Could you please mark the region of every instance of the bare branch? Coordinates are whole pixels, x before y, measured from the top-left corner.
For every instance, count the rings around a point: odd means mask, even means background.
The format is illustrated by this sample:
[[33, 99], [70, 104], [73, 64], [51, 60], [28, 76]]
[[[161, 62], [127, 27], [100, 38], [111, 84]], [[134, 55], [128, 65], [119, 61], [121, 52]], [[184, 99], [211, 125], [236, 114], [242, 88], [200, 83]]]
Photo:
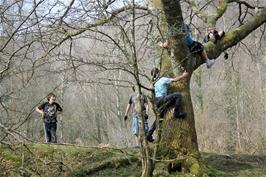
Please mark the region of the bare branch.
[[224, 38], [221, 39], [223, 40], [218, 41], [216, 45], [212, 44], [214, 43], [208, 42], [205, 46], [205, 48], [209, 56], [213, 58], [217, 58], [223, 51], [233, 46], [234, 46], [246, 37], [253, 31], [255, 30], [266, 22], [266, 8], [259, 12], [254, 16], [247, 22], [241, 26], [230, 32], [226, 34]]
[[20, 141], [20, 138], [18, 137], [21, 137], [26, 140], [32, 142], [33, 142], [33, 141], [29, 139], [20, 133], [14, 130], [7, 127], [0, 123], [0, 128], [2, 129], [8, 134], [12, 136], [17, 140]]
[[28, 15], [22, 22], [14, 31], [9, 38], [5, 43], [0, 49], [0, 52], [2, 52], [11, 40], [15, 34], [19, 31], [20, 27], [26, 22], [35, 11], [38, 6], [43, 2], [45, 1], [43, 0], [42, 0], [38, 2], [39, 3], [35, 5], [33, 9], [32, 9]]
[[235, 3], [233, 2], [240, 4], [238, 5], [242, 5], [242, 4], [246, 6], [248, 8], [253, 9], [257, 9], [255, 8], [262, 9], [266, 7], [260, 6], [256, 7], [249, 4], [248, 2], [240, 0], [229, 0], [228, 3]]
[[[192, 9], [197, 15], [200, 18], [209, 26], [215, 26], [216, 22], [225, 12], [227, 8], [228, 2], [228, 0], [223, 1], [219, 1], [219, 6], [216, 11], [216, 12], [211, 15], [208, 15], [203, 12], [202, 11], [203, 8], [199, 8], [195, 1], [189, 0], [187, 1], [186, 1], [191, 7]], [[206, 5], [203, 6], [203, 7], [210, 3], [213, 1], [208, 1]]]

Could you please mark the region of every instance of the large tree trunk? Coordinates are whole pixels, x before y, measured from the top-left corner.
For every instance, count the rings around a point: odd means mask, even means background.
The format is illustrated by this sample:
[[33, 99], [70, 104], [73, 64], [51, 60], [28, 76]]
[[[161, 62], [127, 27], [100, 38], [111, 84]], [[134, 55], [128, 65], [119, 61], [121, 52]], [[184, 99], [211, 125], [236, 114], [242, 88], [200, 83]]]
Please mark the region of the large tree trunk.
[[[172, 172], [177, 171], [183, 171], [191, 173], [197, 176], [201, 176], [202, 174], [200, 166], [200, 154], [198, 148], [193, 109], [191, 100], [189, 84], [190, 80], [190, 76], [187, 80], [177, 83], [172, 89], [173, 92], [179, 91], [183, 96], [183, 103], [184, 111], [187, 112], [187, 117], [183, 120], [173, 120], [171, 111], [166, 115], [162, 124], [163, 129], [156, 158], [161, 160], [156, 165], [154, 173], [156, 175], [167, 175]], [[150, 0], [149, 7], [154, 15], [158, 17], [160, 30], [162, 36], [162, 40], [168, 39], [170, 41], [171, 49], [170, 49], [162, 55], [161, 70], [161, 75], [180, 75], [183, 71], [185, 69], [191, 73], [204, 62], [197, 56], [192, 56], [189, 51], [184, 39], [184, 35], [182, 31], [183, 27], [183, 23], [182, 12], [179, 0]], [[205, 49], [210, 57], [211, 58], [216, 58], [225, 50], [235, 45], [253, 31], [266, 22], [266, 8], [264, 8], [251, 18], [244, 24], [232, 31], [227, 33], [224, 38], [217, 42], [216, 44], [209, 42], [205, 45]], [[204, 17], [208, 23], [215, 24], [225, 11], [228, 1], [224, 1], [224, 2], [214, 15]], [[208, 20], [213, 18], [213, 21]]]
[[[155, 166], [154, 175], [167, 175], [170, 173], [177, 171], [185, 171], [197, 175], [197, 176], [201, 174], [200, 165], [200, 154], [198, 148], [193, 109], [191, 100], [189, 84], [190, 78], [173, 86], [172, 91], [174, 92], [179, 91], [183, 96], [183, 108], [187, 115], [186, 119], [172, 119], [172, 111], [168, 111], [162, 124], [162, 132], [156, 159], [159, 159]], [[169, 1], [163, 1], [154, 0], [151, 4], [152, 7], [156, 7], [157, 11], [156, 12], [159, 18], [159, 26], [165, 38], [170, 39], [171, 49], [163, 55], [161, 73], [167, 73], [167, 75], [178, 75], [182, 72], [184, 68], [189, 71], [192, 72], [196, 63], [190, 63], [193, 61], [185, 42], [183, 32], [182, 34], [183, 24], [182, 12], [180, 6], [179, 1], [175, 0]], [[176, 42], [176, 38], [180, 39], [180, 42]]]
[[198, 148], [197, 139], [194, 120], [194, 115], [188, 87], [187, 87], [181, 92], [183, 96], [184, 110], [187, 114], [187, 118], [183, 120], [177, 119], [172, 119], [172, 111], [169, 111], [164, 120], [162, 126], [162, 130], [161, 139], [159, 143], [159, 146], [157, 159], [162, 160], [158, 165], [157, 163], [155, 173], [163, 174], [171, 172], [180, 171], [188, 172], [196, 175], [200, 175], [200, 156]]

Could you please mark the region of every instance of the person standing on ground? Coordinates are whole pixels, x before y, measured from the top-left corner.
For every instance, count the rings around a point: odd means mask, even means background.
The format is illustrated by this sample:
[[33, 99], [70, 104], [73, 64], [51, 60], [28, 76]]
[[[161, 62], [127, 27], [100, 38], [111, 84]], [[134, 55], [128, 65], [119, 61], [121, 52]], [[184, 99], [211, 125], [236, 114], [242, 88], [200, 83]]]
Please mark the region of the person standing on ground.
[[36, 106], [36, 111], [40, 113], [43, 121], [44, 123], [44, 127], [45, 137], [46, 143], [57, 143], [57, 138], [56, 134], [57, 126], [57, 115], [58, 111], [60, 114], [63, 110], [59, 104], [55, 102], [56, 98], [55, 94], [51, 93], [50, 92], [47, 96], [47, 102], [44, 103], [37, 107]]
[[148, 131], [148, 121], [147, 123], [149, 109], [147, 97], [143, 94], [138, 95], [140, 94], [135, 93], [135, 89], [136, 88], [132, 87], [134, 93], [130, 96], [129, 101], [127, 105], [126, 111], [125, 113], [124, 120], [126, 120], [128, 119], [128, 115], [131, 108], [132, 107], [133, 112], [132, 129], [132, 133], [134, 134], [137, 147], [139, 147], [141, 142], [140, 143], [141, 139], [139, 132], [139, 122], [142, 120], [139, 120], [138, 113], [136, 107], [137, 102], [142, 100], [139, 99], [143, 99], [144, 104], [141, 110], [143, 110], [142, 114], [144, 122], [144, 127], [145, 135]]

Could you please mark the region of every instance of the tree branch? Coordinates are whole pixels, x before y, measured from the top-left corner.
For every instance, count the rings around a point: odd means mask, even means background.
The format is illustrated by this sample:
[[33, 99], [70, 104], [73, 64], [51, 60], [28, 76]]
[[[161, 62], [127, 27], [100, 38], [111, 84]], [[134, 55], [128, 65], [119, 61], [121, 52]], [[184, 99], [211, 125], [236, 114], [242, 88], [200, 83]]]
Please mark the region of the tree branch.
[[[208, 26], [215, 26], [216, 22], [225, 12], [227, 8], [228, 2], [228, 0], [224, 0], [226, 1], [220, 1], [219, 7], [218, 7], [216, 12], [209, 16], [203, 12], [202, 13], [202, 8], [199, 8], [197, 4], [193, 1], [186, 1], [191, 7], [194, 12], [195, 12], [197, 16], [203, 20]], [[209, 1], [208, 3], [212, 2], [213, 1]]]
[[[206, 44], [205, 45], [205, 49], [207, 52], [208, 56], [210, 56], [210, 58], [216, 58], [225, 50], [234, 46], [246, 37], [253, 31], [255, 30], [266, 22], [266, 8], [259, 12], [254, 16], [246, 23], [242, 25], [234, 30], [228, 33], [219, 41], [215, 44], [211, 42], [209, 42]], [[198, 67], [204, 62], [202, 61], [196, 66]]]
[[225, 12], [227, 8], [228, 2], [228, 0], [223, 0], [225, 1], [220, 1], [220, 4], [215, 13], [209, 16], [208, 15], [207, 21], [207, 25], [211, 26], [215, 26], [215, 25], [217, 21]]
[[255, 8], [262, 9], [266, 7], [260, 6], [256, 7], [249, 4], [248, 2], [239, 0], [229, 0], [228, 3], [235, 3], [233, 2], [240, 4], [238, 5], [242, 5], [242, 4], [246, 6], [248, 8], [253, 9], [257, 9]]
[[[191, 7], [195, 14], [200, 18], [206, 23], [207, 21], [208, 15], [203, 12], [202, 13], [202, 8], [199, 8], [197, 4], [196, 5], [195, 1], [188, 1], [190, 0], [186, 1]], [[211, 2], [210, 0], [209, 2]]]
[[35, 11], [38, 6], [43, 2], [44, 2], [44, 0], [40, 0], [42, 1], [39, 1], [39, 3], [35, 5], [33, 9], [32, 9], [28, 15], [20, 24], [14, 31], [9, 38], [0, 49], [0, 52], [2, 52], [14, 36], [19, 30], [21, 27], [30, 17]]

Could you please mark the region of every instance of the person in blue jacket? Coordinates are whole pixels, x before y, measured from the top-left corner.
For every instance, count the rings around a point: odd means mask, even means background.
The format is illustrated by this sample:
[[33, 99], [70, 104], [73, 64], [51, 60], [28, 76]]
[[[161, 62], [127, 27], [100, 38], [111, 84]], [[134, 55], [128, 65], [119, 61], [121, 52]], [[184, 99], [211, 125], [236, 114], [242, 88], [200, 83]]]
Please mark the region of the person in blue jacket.
[[[178, 76], [174, 78], [166, 77], [162, 77], [156, 81], [155, 86], [154, 84], [155, 98], [155, 104], [158, 110], [160, 115], [159, 114], [160, 119], [164, 118], [165, 113], [168, 108], [172, 106], [174, 107], [173, 119], [174, 118], [184, 118], [186, 117], [186, 113], [182, 111], [181, 104], [182, 98], [181, 94], [177, 92], [169, 94], [168, 89], [171, 83], [179, 81], [187, 77], [189, 73], [185, 71], [181, 76]], [[154, 141], [153, 140], [152, 135], [156, 128], [156, 122], [155, 120], [148, 132], [147, 136], [147, 140], [150, 142]], [[155, 67], [151, 70], [151, 74], [153, 78], [157, 78], [159, 74], [159, 69]]]
[[[207, 68], [209, 68], [214, 64], [214, 60], [209, 59], [207, 54], [205, 50], [203, 45], [199, 42], [198, 41], [194, 41], [191, 34], [190, 33], [189, 26], [186, 24], [184, 24], [183, 31], [185, 35], [185, 39], [188, 46], [191, 52], [191, 53], [195, 53], [199, 54], [204, 61], [205, 61]], [[160, 42], [157, 44], [162, 48], [169, 48], [170, 46], [169, 40], [166, 40], [164, 43]]]

